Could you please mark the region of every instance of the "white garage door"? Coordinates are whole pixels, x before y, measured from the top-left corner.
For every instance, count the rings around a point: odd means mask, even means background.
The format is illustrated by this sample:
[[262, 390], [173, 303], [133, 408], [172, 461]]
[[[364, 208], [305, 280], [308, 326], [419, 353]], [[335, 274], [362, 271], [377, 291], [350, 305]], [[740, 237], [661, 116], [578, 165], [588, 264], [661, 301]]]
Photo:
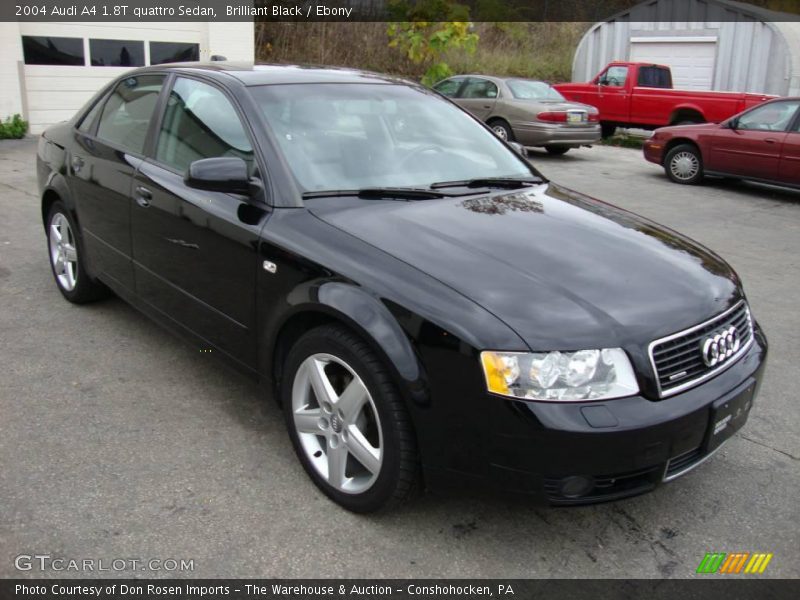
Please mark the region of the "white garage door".
[[717, 45], [715, 37], [693, 38], [674, 37], [670, 38], [658, 37], [660, 38], [631, 38], [631, 61], [656, 63], [671, 66], [674, 87], [679, 89], [696, 90], [712, 90]]

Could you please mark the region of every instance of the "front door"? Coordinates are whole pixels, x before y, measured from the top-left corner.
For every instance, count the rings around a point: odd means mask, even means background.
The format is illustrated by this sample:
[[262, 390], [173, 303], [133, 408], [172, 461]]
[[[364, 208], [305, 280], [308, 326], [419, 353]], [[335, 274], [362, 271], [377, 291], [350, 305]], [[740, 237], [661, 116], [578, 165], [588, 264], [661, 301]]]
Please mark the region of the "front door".
[[153, 154], [139, 169], [133, 183], [132, 234], [137, 294], [153, 307], [207, 342], [209, 350], [222, 352], [247, 367], [256, 367], [255, 306], [258, 238], [270, 212], [246, 196], [196, 190], [184, 184], [184, 175], [190, 163], [199, 159], [226, 156], [242, 157], [257, 173], [250, 139], [231, 100], [217, 87], [199, 80], [177, 77], [170, 92]]
[[799, 101], [787, 101], [783, 102], [772, 102], [761, 105], [741, 115], [735, 122], [735, 127], [722, 126], [710, 137], [709, 150], [705, 166], [706, 170], [741, 176], [774, 181], [778, 179], [779, 166], [783, 144], [787, 136], [787, 131], [798, 105]]
[[109, 95], [92, 109], [76, 132], [77, 143], [69, 160], [70, 175], [68, 179], [76, 202], [77, 210], [91, 271], [112, 285], [122, 286], [131, 291], [135, 288], [131, 261], [130, 198], [131, 183], [136, 169], [142, 160], [146, 135], [164, 82], [164, 75], [141, 75], [122, 80]]
[[[596, 79], [597, 87], [597, 105], [601, 112], [600, 117], [602, 121], [619, 122], [628, 122], [630, 102], [627, 83], [629, 75], [629, 67], [624, 65], [611, 65]], [[588, 104], [592, 104], [591, 100], [587, 100]]]
[[793, 124], [784, 141], [779, 168], [779, 181], [793, 185], [800, 186], [800, 108]]

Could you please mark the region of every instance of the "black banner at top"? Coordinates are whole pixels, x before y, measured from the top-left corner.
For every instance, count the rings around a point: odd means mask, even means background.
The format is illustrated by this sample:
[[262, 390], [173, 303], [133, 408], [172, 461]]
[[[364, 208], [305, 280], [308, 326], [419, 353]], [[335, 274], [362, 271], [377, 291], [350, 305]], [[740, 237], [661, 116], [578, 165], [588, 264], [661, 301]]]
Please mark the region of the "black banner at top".
[[509, 600], [674, 600], [678, 599], [705, 600], [786, 600], [798, 598], [798, 580], [776, 580], [741, 577], [720, 578], [716, 575], [712, 578], [697, 580], [634, 580], [614, 579], [554, 580], [488, 579], [456, 580], [321, 579], [317, 580], [263, 579], [216, 579], [204, 580], [182, 579], [80, 579], [0, 580], [0, 598], [11, 600], [54, 600], [88, 598], [99, 600], [334, 600], [470, 600], [487, 598]]
[[747, 20], [766, 21], [800, 21], [800, 0], [657, 0], [324, 0], [9, 0], [0, 1], [0, 21], [75, 21], [88, 22], [141, 21], [265, 21], [269, 22], [360, 21], [469, 21], [477, 22], [562, 21], [594, 22], [615, 18], [637, 22], [718, 22]]

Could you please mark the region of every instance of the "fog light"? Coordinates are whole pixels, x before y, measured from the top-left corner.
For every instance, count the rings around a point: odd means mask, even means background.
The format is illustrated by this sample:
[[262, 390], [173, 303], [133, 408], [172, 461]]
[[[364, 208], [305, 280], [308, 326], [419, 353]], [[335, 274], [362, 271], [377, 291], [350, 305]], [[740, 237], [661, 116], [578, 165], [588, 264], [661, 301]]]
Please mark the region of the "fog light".
[[593, 479], [591, 477], [581, 476], [571, 476], [562, 480], [560, 493], [565, 497], [570, 498], [578, 498], [587, 494], [593, 489], [594, 485]]

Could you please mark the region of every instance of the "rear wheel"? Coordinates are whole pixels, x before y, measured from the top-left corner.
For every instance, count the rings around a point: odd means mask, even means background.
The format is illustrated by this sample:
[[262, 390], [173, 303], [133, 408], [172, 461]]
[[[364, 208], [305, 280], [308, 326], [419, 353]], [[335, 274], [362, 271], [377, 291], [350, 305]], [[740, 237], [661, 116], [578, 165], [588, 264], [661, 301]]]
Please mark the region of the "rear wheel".
[[281, 394], [287, 427], [296, 452], [308, 475], [327, 496], [348, 510], [365, 513], [396, 505], [406, 500], [414, 492], [419, 475], [415, 439], [409, 416], [385, 366], [364, 341], [343, 327], [330, 325], [312, 330], [300, 338], [288, 354]]
[[488, 123], [494, 133], [501, 139], [508, 141], [514, 141], [514, 136], [510, 126], [507, 122], [501, 119], [493, 119]]
[[664, 168], [667, 175], [673, 182], [684, 184], [695, 184], [700, 182], [703, 178], [703, 170], [702, 157], [699, 150], [696, 146], [689, 144], [680, 144], [669, 151], [666, 156], [664, 162]]
[[109, 295], [109, 290], [101, 283], [91, 280], [86, 272], [82, 246], [77, 234], [77, 228], [73, 218], [62, 202], [56, 202], [52, 205], [47, 221], [47, 238], [50, 263], [57, 286], [64, 297], [71, 302], [80, 304], [100, 299]]
[[566, 153], [570, 150], [570, 146], [550, 145], [545, 145], [545, 149], [549, 154], [556, 155], [562, 155]]
[[616, 132], [617, 127], [613, 123], [601, 122], [601, 135], [603, 139], [608, 138], [613, 136]]

